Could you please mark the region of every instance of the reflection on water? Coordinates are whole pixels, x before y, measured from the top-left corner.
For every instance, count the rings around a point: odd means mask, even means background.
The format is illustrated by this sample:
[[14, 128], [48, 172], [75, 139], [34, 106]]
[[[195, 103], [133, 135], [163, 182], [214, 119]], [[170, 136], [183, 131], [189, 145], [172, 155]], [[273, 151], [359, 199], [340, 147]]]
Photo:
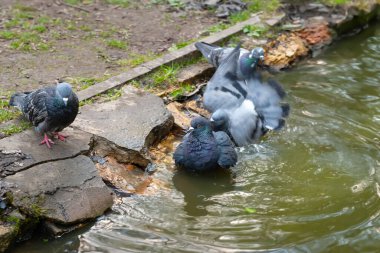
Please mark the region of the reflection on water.
[[[260, 143], [239, 149], [239, 162], [232, 172], [206, 175], [190, 175], [184, 172], [176, 172], [172, 178], [167, 178], [172, 190], [160, 192], [158, 196], [135, 196], [123, 199], [123, 203], [115, 207], [112, 213], [102, 218], [88, 231], [81, 236], [81, 252], [251, 252], [257, 250], [268, 252], [378, 252], [380, 243], [380, 136], [379, 132], [380, 116], [380, 26], [377, 25], [354, 37], [336, 44], [318, 57], [305, 62], [300, 66], [277, 76], [288, 92], [288, 100], [293, 108], [286, 128], [279, 133], [272, 133]], [[17, 252], [26, 252], [21, 245]], [[256, 212], [247, 212], [245, 208], [250, 208]], [[76, 240], [69, 236], [67, 241]], [[62, 250], [53, 252], [66, 252]]]
[[229, 170], [222, 170], [205, 173], [198, 174], [190, 173], [184, 170], [180, 170], [175, 173], [172, 179], [175, 189], [183, 193], [184, 199], [185, 204], [184, 209], [189, 216], [199, 216], [208, 214], [206, 207], [212, 204], [217, 203], [212, 201], [212, 197], [233, 190], [233, 185], [232, 172]]

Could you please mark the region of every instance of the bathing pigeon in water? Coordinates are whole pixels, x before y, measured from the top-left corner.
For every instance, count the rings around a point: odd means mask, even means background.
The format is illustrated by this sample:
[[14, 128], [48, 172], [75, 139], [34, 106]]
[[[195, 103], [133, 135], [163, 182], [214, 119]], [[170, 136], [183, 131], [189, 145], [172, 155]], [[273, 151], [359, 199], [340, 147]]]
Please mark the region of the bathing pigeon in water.
[[79, 102], [69, 83], [60, 83], [53, 87], [47, 87], [31, 92], [15, 93], [11, 98], [9, 104], [18, 108], [29, 121], [34, 125], [37, 132], [44, 134], [44, 138], [40, 144], [45, 144], [50, 148], [54, 142], [49, 138], [53, 135], [57, 137], [59, 140], [64, 141], [67, 136], [61, 135], [59, 132], [72, 123], [78, 114]]
[[205, 171], [219, 167], [227, 169], [230, 167], [235, 165], [237, 161], [237, 155], [234, 146], [229, 137], [225, 132], [213, 132], [210, 121], [202, 117], [196, 117], [191, 122], [191, 129], [189, 133], [184, 136], [183, 140], [176, 149], [173, 156], [177, 166], [190, 171]]
[[[250, 76], [248, 75], [255, 70], [258, 63], [264, 59], [264, 48], [258, 47], [250, 51], [240, 48], [239, 53], [238, 63], [236, 76], [237, 75], [239, 79]], [[212, 65], [217, 68], [231, 53], [235, 49], [231, 47], [225, 48], [203, 42], [196, 42], [195, 46], [202, 54], [208, 61]]]
[[285, 119], [289, 114], [289, 104], [280, 104], [285, 95], [284, 91], [280, 84], [274, 80], [263, 82], [258, 72], [252, 72], [246, 79], [239, 79], [236, 75], [237, 61], [240, 54], [240, 49], [238, 45], [231, 53], [221, 64], [207, 85], [204, 95], [204, 105], [206, 109], [213, 113], [211, 117], [214, 129], [220, 131], [225, 131], [229, 133], [235, 143], [239, 146], [243, 146], [255, 142], [269, 130], [280, 130], [284, 125]]

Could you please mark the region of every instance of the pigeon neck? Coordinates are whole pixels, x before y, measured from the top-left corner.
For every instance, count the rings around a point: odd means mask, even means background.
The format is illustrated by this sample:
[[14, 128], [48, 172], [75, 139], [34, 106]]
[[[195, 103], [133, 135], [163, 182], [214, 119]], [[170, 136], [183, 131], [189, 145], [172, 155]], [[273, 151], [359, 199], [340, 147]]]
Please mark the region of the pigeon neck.
[[248, 53], [246, 54], [244, 54], [240, 59], [240, 68], [242, 73], [246, 76], [253, 71], [256, 66], [258, 62], [258, 59], [252, 57], [251, 59], [249, 56], [250, 54]]
[[201, 127], [203, 128], [193, 130], [193, 135], [198, 138], [202, 138], [201, 139], [212, 135], [212, 131], [209, 127], [205, 126], [206, 127]]

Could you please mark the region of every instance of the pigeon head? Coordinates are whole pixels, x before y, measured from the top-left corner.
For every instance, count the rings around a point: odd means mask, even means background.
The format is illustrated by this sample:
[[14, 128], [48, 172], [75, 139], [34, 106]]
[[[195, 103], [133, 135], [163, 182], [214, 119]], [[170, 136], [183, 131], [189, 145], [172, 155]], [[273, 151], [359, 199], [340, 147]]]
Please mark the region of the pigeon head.
[[255, 48], [250, 52], [249, 58], [254, 59], [257, 61], [262, 60], [264, 60], [264, 53], [265, 53], [263, 48], [259, 47]]
[[264, 52], [263, 48], [259, 47], [255, 48], [250, 52], [243, 55], [245, 56], [240, 57], [240, 69], [243, 75], [247, 78], [252, 74], [258, 63], [264, 59]]
[[194, 132], [212, 132], [212, 129], [211, 122], [205, 118], [201, 117], [197, 117], [193, 119], [192, 118], [190, 130], [191, 128], [193, 131]]
[[210, 121], [212, 122], [213, 129], [216, 131], [224, 131], [228, 129], [228, 125], [229, 119], [227, 112], [224, 110], [221, 109], [216, 111], [212, 114]]
[[63, 101], [66, 107], [67, 103], [68, 99], [69, 99], [73, 92], [70, 84], [66, 83], [59, 83], [57, 86], [56, 93], [58, 97], [62, 98]]

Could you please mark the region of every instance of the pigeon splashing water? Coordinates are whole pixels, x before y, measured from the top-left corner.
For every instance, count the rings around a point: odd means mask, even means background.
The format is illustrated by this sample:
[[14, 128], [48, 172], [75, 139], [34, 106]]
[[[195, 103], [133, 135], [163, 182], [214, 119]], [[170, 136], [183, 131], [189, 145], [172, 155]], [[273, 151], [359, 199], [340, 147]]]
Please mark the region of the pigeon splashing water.
[[16, 93], [12, 95], [9, 104], [18, 108], [23, 114], [34, 126], [36, 131], [44, 135], [44, 138], [40, 144], [46, 144], [50, 149], [52, 144], [54, 144], [50, 137], [55, 135], [59, 140], [64, 141], [67, 136], [65, 136], [59, 133], [61, 131], [72, 123], [75, 119], [78, 113], [79, 105], [78, 97], [76, 95], [72, 90], [71, 85], [67, 83], [60, 83], [53, 87], [47, 87], [30, 92]]
[[274, 80], [263, 82], [259, 73], [253, 72], [243, 79], [239, 79], [235, 72], [238, 67], [237, 61], [240, 55], [240, 49], [238, 45], [231, 53], [220, 65], [213, 76], [208, 83], [203, 97], [205, 108], [213, 113], [211, 119], [216, 130], [228, 132], [235, 143], [239, 146], [243, 146], [255, 142], [269, 130], [279, 130], [285, 125], [285, 119], [289, 114], [290, 109], [288, 104], [283, 104], [282, 101], [285, 96], [285, 92], [279, 83]]

